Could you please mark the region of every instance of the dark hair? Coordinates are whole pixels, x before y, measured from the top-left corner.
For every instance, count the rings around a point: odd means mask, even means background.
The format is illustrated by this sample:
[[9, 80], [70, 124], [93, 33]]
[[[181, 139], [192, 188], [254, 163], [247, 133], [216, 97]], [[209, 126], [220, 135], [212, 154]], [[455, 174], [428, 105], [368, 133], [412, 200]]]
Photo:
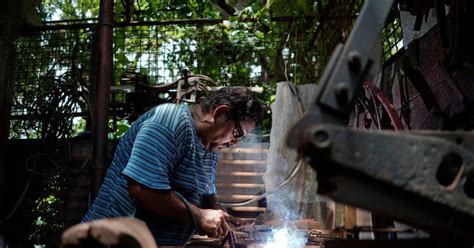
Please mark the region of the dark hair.
[[236, 121], [245, 120], [253, 120], [258, 126], [262, 119], [262, 106], [259, 100], [253, 93], [250, 89], [246, 87], [236, 86], [230, 87], [224, 87], [210, 94], [207, 98], [200, 102], [201, 107], [204, 112], [208, 112], [220, 105], [227, 105], [230, 109], [229, 118]]

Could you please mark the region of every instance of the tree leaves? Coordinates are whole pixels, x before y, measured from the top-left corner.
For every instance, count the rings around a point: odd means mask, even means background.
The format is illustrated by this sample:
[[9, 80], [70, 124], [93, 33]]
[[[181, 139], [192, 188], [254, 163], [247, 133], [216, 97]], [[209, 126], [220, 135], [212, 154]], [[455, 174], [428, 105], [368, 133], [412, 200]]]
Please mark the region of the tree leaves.
[[[193, 73], [206, 74], [224, 85], [258, 85], [265, 89], [260, 98], [270, 104], [278, 81], [289, 80], [297, 84], [312, 83], [318, 79], [333, 48], [333, 44], [340, 40], [352, 23], [350, 18], [337, 21], [318, 19], [318, 17], [334, 15], [346, 15], [353, 16], [354, 8], [354, 1], [330, 0], [298, 0], [294, 1], [282, 0], [246, 0], [244, 1], [226, 1], [238, 10], [236, 14], [217, 24], [205, 24], [198, 21], [193, 24], [151, 26], [115, 27], [114, 40], [114, 63], [116, 84], [121, 73], [126, 69], [133, 68], [147, 76], [150, 84], [166, 83], [174, 80], [181, 76], [181, 69], [187, 68]], [[126, 14], [131, 14], [131, 21], [158, 21], [184, 19], [196, 20], [222, 18], [218, 9], [208, 1], [196, 0], [134, 0], [129, 13], [125, 13], [126, 9], [121, 1], [115, 0], [115, 22], [126, 21]], [[76, 17], [82, 18], [92, 13], [97, 18], [99, 1], [95, 0], [79, 0], [75, 1], [55, 0], [44, 0], [42, 12], [46, 18], [59, 17], [64, 19]]]

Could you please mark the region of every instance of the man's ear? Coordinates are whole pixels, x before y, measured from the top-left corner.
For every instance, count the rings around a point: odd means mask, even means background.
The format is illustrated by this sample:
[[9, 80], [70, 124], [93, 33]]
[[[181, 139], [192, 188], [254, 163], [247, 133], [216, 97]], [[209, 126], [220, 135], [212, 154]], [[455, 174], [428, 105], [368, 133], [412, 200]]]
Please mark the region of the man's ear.
[[215, 119], [225, 116], [225, 117], [229, 114], [230, 110], [230, 107], [226, 105], [220, 105], [216, 107], [213, 112], [213, 121], [215, 121]]

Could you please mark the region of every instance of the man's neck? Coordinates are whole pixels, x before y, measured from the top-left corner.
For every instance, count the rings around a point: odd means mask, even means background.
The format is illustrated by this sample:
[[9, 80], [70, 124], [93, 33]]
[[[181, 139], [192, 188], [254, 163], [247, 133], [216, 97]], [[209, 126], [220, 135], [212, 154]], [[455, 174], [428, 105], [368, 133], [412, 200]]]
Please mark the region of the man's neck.
[[199, 136], [202, 141], [204, 145], [207, 149], [209, 145], [208, 143], [207, 134], [211, 125], [210, 124], [205, 118], [206, 117], [204, 113], [203, 114], [202, 109], [200, 105], [195, 105], [190, 107], [193, 120], [195, 124], [198, 136]]

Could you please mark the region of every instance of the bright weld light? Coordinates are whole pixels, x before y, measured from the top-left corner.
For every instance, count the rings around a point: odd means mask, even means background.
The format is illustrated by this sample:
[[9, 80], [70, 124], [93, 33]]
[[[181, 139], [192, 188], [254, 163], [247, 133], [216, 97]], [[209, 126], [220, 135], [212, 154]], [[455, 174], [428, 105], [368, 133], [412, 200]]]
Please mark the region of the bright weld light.
[[266, 244], [265, 248], [287, 248], [288, 246], [288, 231], [285, 227], [284, 229], [280, 229], [275, 232], [274, 232], [273, 236], [274, 240]]
[[266, 243], [265, 248], [299, 248], [304, 247], [307, 239], [306, 235], [303, 232], [295, 230], [296, 231], [291, 231], [287, 228], [281, 228], [283, 229], [273, 230], [273, 240], [270, 241]]

